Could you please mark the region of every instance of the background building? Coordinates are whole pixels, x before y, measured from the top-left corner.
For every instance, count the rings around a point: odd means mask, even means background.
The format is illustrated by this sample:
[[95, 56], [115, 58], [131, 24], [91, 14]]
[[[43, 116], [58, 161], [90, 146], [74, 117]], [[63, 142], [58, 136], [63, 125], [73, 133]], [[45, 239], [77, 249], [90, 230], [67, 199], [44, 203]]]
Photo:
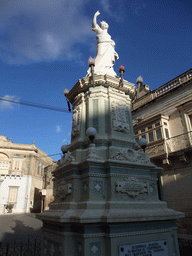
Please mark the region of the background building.
[[[40, 212], [42, 208], [42, 197], [41, 190], [45, 188], [45, 176], [44, 171], [47, 166], [51, 166], [53, 164], [53, 160], [45, 153], [35, 146], [34, 142], [32, 145], [26, 144], [22, 144], [14, 143], [10, 140], [7, 140], [6, 136], [1, 135], [0, 138], [0, 213], [6, 212], [4, 205], [13, 204], [12, 212], [16, 213], [29, 212]], [[45, 175], [50, 176], [47, 171]]]
[[144, 138], [148, 141], [146, 150], [154, 164], [163, 168], [162, 175], [160, 179], [163, 188], [164, 196], [161, 190], [161, 186], [159, 186], [161, 200], [165, 200], [167, 203], [169, 208], [184, 212], [186, 217], [179, 220], [178, 224], [179, 228], [178, 232], [192, 235], [192, 190], [191, 186], [192, 182], [192, 69], [191, 69], [177, 77], [155, 90], [150, 90], [148, 85], [143, 84], [141, 76], [137, 79], [138, 91], [137, 97], [133, 103], [132, 111], [135, 139]]

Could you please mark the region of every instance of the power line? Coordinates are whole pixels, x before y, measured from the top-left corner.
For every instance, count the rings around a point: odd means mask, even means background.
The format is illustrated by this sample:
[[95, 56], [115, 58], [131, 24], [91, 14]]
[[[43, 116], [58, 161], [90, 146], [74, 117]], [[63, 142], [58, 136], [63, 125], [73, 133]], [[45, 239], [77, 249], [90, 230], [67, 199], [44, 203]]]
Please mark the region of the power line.
[[63, 153], [58, 153], [56, 154], [47, 155], [50, 157], [51, 156], [59, 155], [63, 155]]
[[57, 111], [71, 113], [70, 111], [62, 108], [52, 106], [36, 103], [31, 102], [27, 101], [19, 100], [10, 99], [6, 99], [5, 97], [0, 96], [0, 100], [10, 102], [12, 103], [24, 105], [38, 108], [41, 108]]

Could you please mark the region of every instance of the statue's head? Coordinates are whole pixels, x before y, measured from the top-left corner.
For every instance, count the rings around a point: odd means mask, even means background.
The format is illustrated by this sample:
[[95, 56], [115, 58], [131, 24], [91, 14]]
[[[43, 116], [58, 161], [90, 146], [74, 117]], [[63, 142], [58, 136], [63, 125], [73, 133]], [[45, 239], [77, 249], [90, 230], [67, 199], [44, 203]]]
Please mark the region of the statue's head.
[[105, 21], [101, 21], [100, 24], [101, 29], [108, 29], [109, 27], [109, 26]]

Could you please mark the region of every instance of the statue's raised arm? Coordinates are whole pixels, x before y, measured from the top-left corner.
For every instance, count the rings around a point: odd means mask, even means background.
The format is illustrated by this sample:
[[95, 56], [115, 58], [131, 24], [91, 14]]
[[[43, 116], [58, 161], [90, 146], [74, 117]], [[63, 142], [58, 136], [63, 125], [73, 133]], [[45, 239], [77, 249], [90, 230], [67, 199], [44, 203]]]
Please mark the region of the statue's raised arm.
[[100, 13], [98, 10], [94, 15], [92, 25], [93, 30], [94, 29], [98, 26], [97, 21], [97, 16], [101, 15], [100, 14]]
[[[108, 30], [109, 26], [105, 21], [101, 21], [100, 26], [97, 23], [97, 17], [101, 14], [98, 10], [94, 15], [92, 25], [92, 30], [97, 33], [96, 40], [97, 38], [97, 50], [95, 58], [95, 66], [94, 73], [99, 74], [108, 74], [113, 76], [117, 76], [113, 69], [113, 66], [115, 62], [115, 59], [119, 59], [118, 55], [115, 50], [115, 42], [110, 38], [112, 37], [108, 34]], [[90, 68], [88, 71], [88, 76], [90, 73]]]

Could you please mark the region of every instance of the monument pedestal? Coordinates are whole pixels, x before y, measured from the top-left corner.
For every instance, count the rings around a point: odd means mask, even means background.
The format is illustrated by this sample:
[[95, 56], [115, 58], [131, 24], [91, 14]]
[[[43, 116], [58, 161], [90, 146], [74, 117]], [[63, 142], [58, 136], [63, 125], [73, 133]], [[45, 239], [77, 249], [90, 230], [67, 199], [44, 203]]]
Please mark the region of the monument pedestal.
[[[147, 154], [137, 150], [137, 145], [134, 138], [131, 114], [131, 98], [135, 92], [134, 85], [124, 80], [123, 87], [119, 85], [119, 78], [106, 75], [94, 75], [94, 86], [88, 77], [78, 81], [67, 95], [68, 100], [73, 104], [73, 118], [71, 143], [68, 147], [68, 151], [60, 161], [60, 167], [54, 171], [55, 201], [50, 204], [50, 210], [37, 215], [43, 222], [42, 255], [81, 256], [118, 256], [165, 256], [179, 255], [175, 220], [184, 216], [184, 214], [167, 208], [166, 202], [159, 200], [157, 185], [157, 174], [161, 169], [152, 164]], [[86, 136], [86, 129], [92, 126], [98, 131], [93, 143], [89, 145], [89, 140]]]
[[100, 256], [104, 255], [117, 256], [123, 256], [127, 255], [131, 256], [136, 255], [156, 255], [160, 256], [167, 255], [179, 255], [176, 228], [174, 221], [159, 221], [147, 222], [111, 223], [113, 224], [108, 223], [84, 224], [76, 223], [72, 224], [60, 223], [58, 224], [44, 221], [43, 234], [43, 250], [42, 255], [55, 255], [59, 256], [64, 255], [71, 256], [69, 255], [84, 256]]

